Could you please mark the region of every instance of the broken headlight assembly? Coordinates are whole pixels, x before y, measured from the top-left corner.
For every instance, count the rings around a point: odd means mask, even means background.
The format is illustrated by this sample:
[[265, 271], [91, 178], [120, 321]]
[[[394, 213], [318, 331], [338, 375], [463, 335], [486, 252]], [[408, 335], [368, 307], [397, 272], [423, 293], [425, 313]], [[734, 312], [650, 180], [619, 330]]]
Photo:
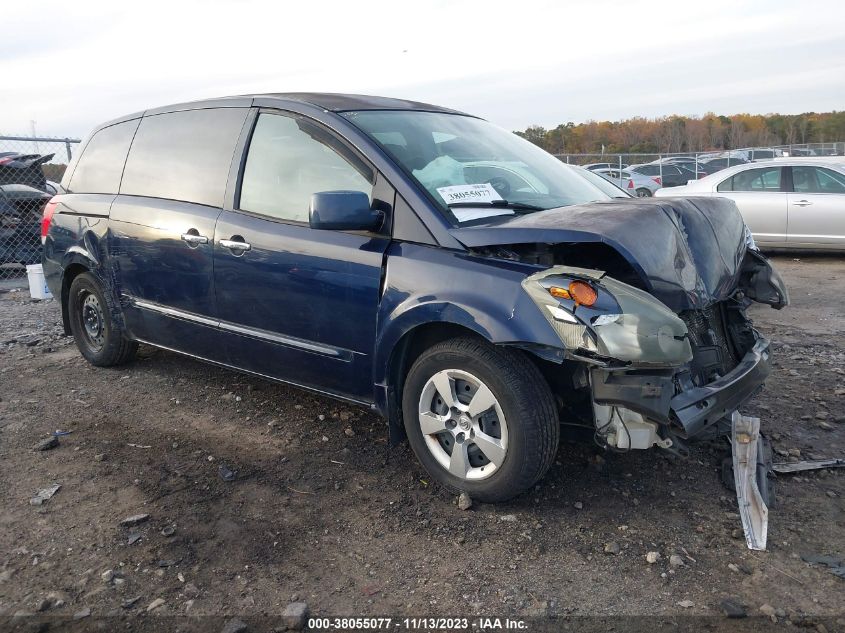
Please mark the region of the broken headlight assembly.
[[542, 312], [569, 351], [575, 354], [584, 352], [640, 366], [675, 367], [689, 362], [692, 358], [692, 351], [687, 335], [687, 328], [683, 321], [663, 304], [648, 293], [608, 277], [602, 271], [559, 266], [531, 275], [522, 281], [523, 287]]

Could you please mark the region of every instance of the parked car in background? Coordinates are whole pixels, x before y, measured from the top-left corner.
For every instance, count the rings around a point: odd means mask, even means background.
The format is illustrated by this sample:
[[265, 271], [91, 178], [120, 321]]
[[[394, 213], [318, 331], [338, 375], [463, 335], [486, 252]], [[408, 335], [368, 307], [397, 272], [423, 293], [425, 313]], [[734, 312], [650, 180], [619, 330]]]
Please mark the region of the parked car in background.
[[732, 156], [728, 156], [703, 160], [698, 164], [702, 171], [709, 175], [731, 166], [746, 164], [750, 161], [743, 158]]
[[631, 171], [620, 171], [617, 169], [598, 169], [593, 171], [598, 174], [627, 191], [636, 197], [648, 197], [653, 196], [654, 192], [661, 187], [654, 179], [646, 175]]
[[845, 163], [822, 158], [810, 159], [794, 159], [784, 158], [766, 162], [757, 162], [734, 166], [683, 187], [658, 191], [657, 196], [717, 196], [731, 199], [736, 203], [758, 246], [762, 248], [828, 249], [833, 250], [845, 249]]
[[596, 171], [586, 169], [580, 166], [568, 165], [575, 173], [596, 187], [610, 198], [621, 199], [636, 197], [615, 183], [598, 174]]
[[628, 167], [628, 163], [622, 163], [621, 165], [617, 162], [613, 163], [607, 162], [602, 162], [598, 163], [593, 163], [587, 164], [580, 166], [585, 169], [592, 170], [612, 168], [623, 168], [623, 169]]
[[42, 214], [44, 207], [52, 195], [30, 186], [19, 184], [0, 185], [0, 265], [12, 264], [22, 266], [39, 263], [41, 259], [41, 248], [40, 233]]
[[42, 168], [43, 164], [49, 162], [55, 154], [42, 155], [36, 154], [23, 154], [16, 152], [0, 152], [0, 185], [17, 184], [26, 185], [44, 191], [46, 190], [46, 178]]
[[783, 157], [785, 155], [783, 150], [771, 148], [752, 148], [747, 150], [746, 151], [747, 161], [760, 161], [771, 160], [775, 158]]
[[694, 204], [616, 198], [537, 146], [478, 118], [431, 105], [369, 96], [301, 93], [233, 97], [164, 107], [124, 117], [96, 128], [65, 173], [60, 190], [43, 211], [44, 273], [52, 294], [61, 300], [63, 322], [85, 359], [99, 367], [130, 361], [142, 342], [356, 403], [385, 415], [392, 441], [407, 439], [420, 462], [439, 483], [484, 502], [502, 501], [532, 488], [555, 461], [561, 423], [580, 425], [599, 445], [622, 451], [659, 447], [685, 455], [689, 440], [712, 432], [736, 435], [736, 409], [757, 392], [770, 371], [769, 345], [744, 314], [750, 299], [782, 309], [789, 301], [783, 282], [764, 257], [747, 246], [743, 221], [733, 202], [715, 198]]
[[648, 176], [654, 180], [659, 185], [663, 187], [674, 187], [684, 185], [690, 180], [695, 180], [699, 176], [703, 176], [703, 172], [696, 173], [680, 165], [670, 164], [663, 164], [645, 163], [647, 164], [633, 165], [628, 169], [633, 172]]

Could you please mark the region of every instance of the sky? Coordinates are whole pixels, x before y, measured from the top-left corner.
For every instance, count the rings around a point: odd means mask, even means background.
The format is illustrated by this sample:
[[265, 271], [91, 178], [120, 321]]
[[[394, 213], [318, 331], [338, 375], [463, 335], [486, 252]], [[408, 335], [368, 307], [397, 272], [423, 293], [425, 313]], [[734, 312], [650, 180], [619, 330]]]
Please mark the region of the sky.
[[553, 127], [559, 123], [675, 114], [794, 113], [845, 109], [845, 3], [840, 0], [557, 0], [375, 0], [268, 1], [264, 0], [39, 0], [5, 0], [0, 29], [0, 134], [32, 134], [51, 136], [83, 136], [97, 123], [150, 107], [229, 94], [296, 91], [351, 92], [415, 99], [470, 112], [511, 130], [534, 124]]

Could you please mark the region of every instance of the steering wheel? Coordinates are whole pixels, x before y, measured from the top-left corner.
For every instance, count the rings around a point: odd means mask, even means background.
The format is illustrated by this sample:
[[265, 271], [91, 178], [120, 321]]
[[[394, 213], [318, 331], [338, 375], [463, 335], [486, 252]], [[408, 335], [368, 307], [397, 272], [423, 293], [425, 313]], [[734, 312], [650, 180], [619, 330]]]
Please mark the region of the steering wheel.
[[488, 179], [487, 181], [496, 191], [501, 196], [506, 199], [511, 192], [511, 185], [504, 177], [496, 176]]

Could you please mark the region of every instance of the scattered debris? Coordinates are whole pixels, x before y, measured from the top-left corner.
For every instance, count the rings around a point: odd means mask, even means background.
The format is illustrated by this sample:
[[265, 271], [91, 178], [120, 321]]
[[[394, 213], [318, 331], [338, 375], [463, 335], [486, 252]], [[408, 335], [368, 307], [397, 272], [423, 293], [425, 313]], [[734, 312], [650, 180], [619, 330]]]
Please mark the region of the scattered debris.
[[244, 622], [237, 618], [228, 621], [221, 630], [221, 633], [245, 633], [248, 629], [248, 625]]
[[773, 470], [777, 473], [784, 474], [813, 470], [831, 468], [840, 468], [845, 467], [845, 459], [837, 458], [833, 459], [805, 460], [796, 462], [779, 462], [772, 465]]
[[148, 606], [146, 610], [148, 612], [152, 611], [160, 607], [165, 604], [165, 600], [162, 598], [157, 598], [151, 602]]
[[732, 427], [731, 438], [734, 478], [740, 516], [747, 545], [749, 549], [762, 551], [766, 549], [768, 521], [768, 509], [763, 499], [757, 482], [758, 462], [758, 451], [762, 449], [759, 432], [760, 418], [741, 415], [737, 410], [731, 416]]
[[294, 602], [287, 605], [282, 615], [283, 622], [290, 630], [300, 630], [304, 629], [308, 613], [308, 605], [304, 602]]
[[101, 572], [101, 578], [104, 583], [111, 583], [115, 577], [115, 572], [111, 569]]
[[473, 503], [472, 498], [466, 492], [462, 492], [458, 498], [457, 505], [460, 510], [465, 511], [471, 508]]
[[161, 535], [167, 537], [171, 537], [175, 534], [176, 530], [177, 529], [173, 526], [165, 526], [161, 531]]
[[149, 449], [153, 447], [150, 445], [143, 445], [132, 443], [128, 443], [127, 446], [140, 449]]
[[604, 551], [606, 554], [617, 555], [621, 552], [621, 545], [617, 542], [611, 542], [604, 545]]
[[690, 608], [694, 606], [694, 602], [691, 600], [684, 600], [677, 602], [677, 605], [683, 608]]
[[127, 609], [131, 608], [140, 600], [142, 596], [136, 596], [136, 597], [125, 600], [121, 603], [122, 608]]
[[839, 555], [804, 554], [802, 554], [801, 559], [808, 563], [813, 564], [823, 565], [827, 567], [829, 571], [841, 579], [845, 580], [845, 556]]
[[41, 440], [33, 446], [33, 451], [40, 452], [50, 450], [59, 446], [59, 442], [58, 437], [52, 435], [48, 437]]
[[729, 598], [721, 601], [719, 607], [728, 618], [735, 619], [743, 618], [747, 617], [747, 607], [737, 599], [733, 598]]
[[91, 615], [91, 608], [86, 607], [75, 613], [74, 612], [73, 619], [75, 620], [79, 620], [87, 618]]
[[672, 554], [669, 558], [669, 562], [670, 566], [674, 568], [684, 566], [685, 564], [684, 560], [681, 556], [676, 554]]
[[646, 559], [649, 564], [655, 564], [661, 557], [660, 553], [656, 551], [651, 551], [646, 554]]
[[573, 504], [574, 508], [579, 510], [583, 509], [583, 503], [579, 501], [578, 501]]
[[518, 518], [515, 514], [506, 514], [499, 517], [499, 520], [505, 522], [517, 522]]
[[120, 521], [119, 525], [125, 527], [130, 527], [138, 525], [145, 522], [150, 518], [150, 514], [137, 514], [126, 518]]
[[133, 532], [128, 535], [127, 544], [131, 546], [139, 541], [142, 537], [142, 533], [138, 532]]
[[39, 506], [54, 496], [61, 488], [61, 484], [55, 484], [47, 488], [41, 489], [36, 492], [36, 495], [29, 500], [30, 505]]
[[218, 474], [221, 480], [227, 482], [231, 482], [235, 480], [237, 476], [236, 472], [231, 470], [226, 464], [221, 462], [218, 467]]
[[772, 606], [768, 604], [764, 604], [759, 607], [759, 611], [764, 615], [772, 619], [776, 619], [776, 609]]

